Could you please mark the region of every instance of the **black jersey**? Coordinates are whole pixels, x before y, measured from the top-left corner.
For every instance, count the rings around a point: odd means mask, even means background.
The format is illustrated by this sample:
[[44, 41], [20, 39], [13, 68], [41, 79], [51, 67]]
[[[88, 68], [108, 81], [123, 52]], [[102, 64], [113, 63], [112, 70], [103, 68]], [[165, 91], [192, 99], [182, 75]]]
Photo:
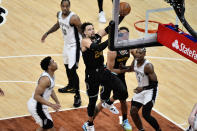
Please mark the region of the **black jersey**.
[[129, 50], [119, 50], [121, 51], [117, 51], [117, 56], [116, 56], [114, 68], [117, 69], [119, 68], [121, 62], [124, 66], [125, 65], [130, 56], [130, 54]]
[[84, 52], [82, 52], [83, 59], [86, 66], [86, 68], [91, 69], [97, 69], [95, 68], [103, 67], [104, 65], [104, 60], [103, 51], [95, 51], [88, 49]]

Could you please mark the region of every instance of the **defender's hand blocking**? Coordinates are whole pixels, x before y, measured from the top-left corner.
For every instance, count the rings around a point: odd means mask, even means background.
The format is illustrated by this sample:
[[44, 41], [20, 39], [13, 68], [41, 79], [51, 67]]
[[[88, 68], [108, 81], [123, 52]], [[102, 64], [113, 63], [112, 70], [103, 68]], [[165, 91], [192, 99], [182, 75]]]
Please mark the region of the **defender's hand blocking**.
[[119, 8], [119, 12], [120, 16], [125, 16], [129, 14], [131, 10], [131, 9], [130, 5], [126, 2], [121, 2]]

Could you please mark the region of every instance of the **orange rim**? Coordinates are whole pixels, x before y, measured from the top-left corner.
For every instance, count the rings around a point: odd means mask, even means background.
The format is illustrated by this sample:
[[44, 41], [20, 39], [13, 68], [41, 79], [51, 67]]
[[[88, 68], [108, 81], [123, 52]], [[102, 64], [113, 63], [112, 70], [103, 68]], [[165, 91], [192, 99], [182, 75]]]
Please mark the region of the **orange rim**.
[[[145, 29], [138, 27], [137, 26], [138, 23], [142, 23], [146, 21], [145, 20], [141, 20], [136, 22], [135, 21], [134, 26], [136, 29], [137, 30], [141, 32], [145, 32]], [[160, 24], [162, 23], [156, 21], [150, 20], [147, 22]], [[157, 31], [157, 29], [153, 30], [148, 30], [148, 33], [156, 33]]]

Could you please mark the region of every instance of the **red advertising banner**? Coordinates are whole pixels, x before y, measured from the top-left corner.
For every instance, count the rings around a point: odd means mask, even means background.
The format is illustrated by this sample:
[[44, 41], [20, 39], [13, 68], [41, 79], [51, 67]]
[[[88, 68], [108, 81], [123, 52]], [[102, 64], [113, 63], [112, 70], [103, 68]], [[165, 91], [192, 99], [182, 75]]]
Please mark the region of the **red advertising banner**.
[[159, 24], [157, 35], [157, 41], [163, 45], [169, 48], [179, 54], [196, 63], [197, 63], [197, 44], [196, 40], [192, 36], [182, 32], [183, 31], [175, 31], [172, 24], [167, 25], [161, 24]]

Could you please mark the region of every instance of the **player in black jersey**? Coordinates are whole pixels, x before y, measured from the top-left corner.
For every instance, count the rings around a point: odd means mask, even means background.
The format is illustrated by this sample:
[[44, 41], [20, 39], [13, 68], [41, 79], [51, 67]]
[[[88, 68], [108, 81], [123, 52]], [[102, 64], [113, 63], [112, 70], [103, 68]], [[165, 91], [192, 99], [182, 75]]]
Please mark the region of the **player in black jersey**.
[[87, 110], [88, 112], [89, 120], [83, 125], [83, 129], [86, 131], [86, 130], [90, 131], [94, 131], [93, 117], [94, 117], [96, 102], [98, 97], [99, 87], [101, 85], [106, 86], [104, 87], [111, 89], [108, 91], [114, 90], [114, 93], [112, 98], [108, 99], [105, 103], [105, 104], [112, 113], [118, 114], [118, 110], [113, 106], [113, 102], [117, 99], [121, 100], [125, 100], [128, 96], [125, 85], [124, 85], [118, 77], [105, 67], [104, 62], [103, 51], [107, 46], [107, 41], [100, 43], [101, 41], [101, 37], [106, 36], [108, 31], [106, 27], [105, 30], [101, 30], [96, 34], [95, 34], [93, 25], [92, 24], [87, 22], [88, 23], [83, 23], [81, 27], [82, 29], [83, 38], [81, 43], [81, 47], [83, 59], [86, 67], [85, 72], [85, 80], [87, 88], [87, 93], [89, 98], [89, 102]]
[[[120, 68], [120, 65], [125, 65], [130, 56], [130, 52], [131, 53], [133, 54], [133, 50], [129, 50], [128, 48], [128, 50], [124, 50], [114, 51], [108, 50], [107, 59], [107, 67], [111, 72], [115, 73], [118, 77], [123, 83], [126, 87], [127, 89], [127, 87], [125, 79], [125, 71], [129, 71]], [[130, 126], [129, 122], [127, 118], [127, 106], [126, 99], [122, 100], [120, 100], [121, 105], [121, 109], [123, 118], [122, 125], [125, 131], [131, 131], [132, 129], [131, 124]], [[98, 105], [97, 103], [97, 110], [102, 110], [102, 102], [110, 97], [111, 91], [107, 91], [110, 90], [104, 86], [103, 87], [101, 91], [101, 101]], [[129, 29], [126, 27], [120, 27], [118, 33], [118, 39], [123, 40], [128, 40], [129, 38]], [[128, 96], [128, 92], [127, 90], [127, 94]]]

